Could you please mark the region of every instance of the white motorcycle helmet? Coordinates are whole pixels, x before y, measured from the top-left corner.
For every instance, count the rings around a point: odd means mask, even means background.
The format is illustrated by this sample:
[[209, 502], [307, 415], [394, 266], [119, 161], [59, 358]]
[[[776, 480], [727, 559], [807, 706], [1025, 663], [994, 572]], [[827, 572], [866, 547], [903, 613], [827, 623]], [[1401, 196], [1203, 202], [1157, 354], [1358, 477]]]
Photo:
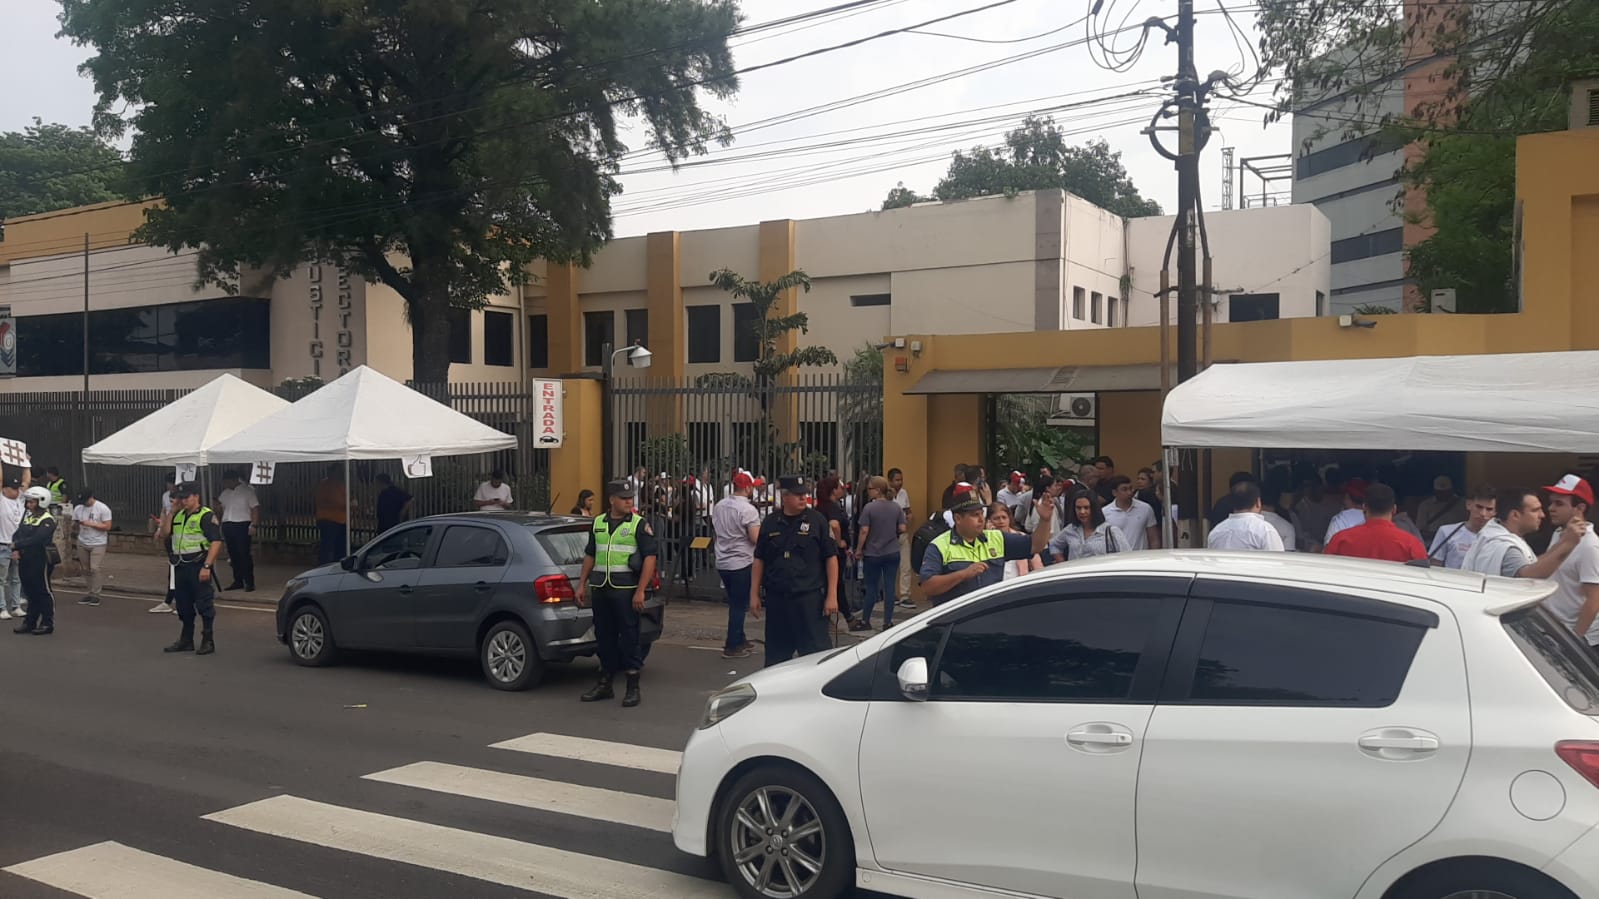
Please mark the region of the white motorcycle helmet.
[[32, 486], [27, 489], [23, 495], [24, 500], [30, 499], [37, 500], [41, 507], [48, 507], [52, 500], [52, 495], [49, 489], [41, 486]]

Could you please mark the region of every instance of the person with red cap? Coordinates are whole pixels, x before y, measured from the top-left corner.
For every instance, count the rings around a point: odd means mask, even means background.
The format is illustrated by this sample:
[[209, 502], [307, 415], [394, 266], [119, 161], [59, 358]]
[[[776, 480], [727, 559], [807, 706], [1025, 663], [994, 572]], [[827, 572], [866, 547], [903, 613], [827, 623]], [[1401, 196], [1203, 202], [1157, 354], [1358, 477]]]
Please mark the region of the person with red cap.
[[1558, 545], [1568, 529], [1584, 530], [1579, 542], [1551, 577], [1558, 589], [1544, 600], [1544, 606], [1591, 646], [1599, 645], [1599, 586], [1599, 536], [1587, 528], [1587, 516], [1595, 501], [1594, 491], [1588, 481], [1568, 473], [1554, 485], [1545, 488], [1550, 495], [1548, 514], [1556, 529], [1551, 542]]
[[1363, 505], [1368, 486], [1367, 481], [1357, 478], [1352, 478], [1343, 485], [1343, 509], [1332, 518], [1322, 542], [1324, 546], [1330, 546], [1333, 537], [1341, 531], [1361, 525], [1366, 519]]
[[727, 596], [728, 608], [728, 624], [722, 658], [731, 659], [748, 657], [752, 651], [744, 628], [750, 602], [755, 547], [759, 537], [761, 517], [752, 500], [755, 488], [764, 486], [763, 482], [740, 469], [731, 479], [732, 494], [714, 504], [711, 514], [712, 527], [715, 537], [714, 553], [716, 566]]
[[1368, 486], [1364, 492], [1364, 523], [1338, 532], [1330, 538], [1325, 551], [1326, 555], [1337, 555], [1400, 562], [1420, 561], [1427, 559], [1427, 552], [1419, 538], [1399, 528], [1393, 521], [1396, 504], [1394, 490], [1381, 483]]

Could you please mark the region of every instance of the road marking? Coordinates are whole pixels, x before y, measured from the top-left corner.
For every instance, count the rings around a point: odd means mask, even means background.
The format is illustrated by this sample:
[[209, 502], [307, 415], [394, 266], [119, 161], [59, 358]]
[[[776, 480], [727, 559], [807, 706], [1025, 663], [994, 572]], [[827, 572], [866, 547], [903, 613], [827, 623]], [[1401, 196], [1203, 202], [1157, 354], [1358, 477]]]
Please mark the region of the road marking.
[[547, 733], [535, 733], [494, 744], [489, 747], [531, 754], [555, 757], [675, 775], [680, 767], [681, 752], [642, 746]]
[[428, 790], [671, 833], [674, 808], [671, 801], [647, 796], [436, 762], [424, 761], [368, 775], [364, 779]]
[[205, 819], [231, 826], [329, 848], [435, 869], [479, 880], [569, 899], [701, 899], [734, 896], [728, 887], [699, 878], [504, 838], [327, 804], [285, 795], [210, 814]]
[[92, 899], [213, 899], [224, 896], [230, 899], [315, 899], [307, 894], [213, 871], [145, 852], [113, 842], [105, 842], [10, 866], [5, 871], [52, 887]]

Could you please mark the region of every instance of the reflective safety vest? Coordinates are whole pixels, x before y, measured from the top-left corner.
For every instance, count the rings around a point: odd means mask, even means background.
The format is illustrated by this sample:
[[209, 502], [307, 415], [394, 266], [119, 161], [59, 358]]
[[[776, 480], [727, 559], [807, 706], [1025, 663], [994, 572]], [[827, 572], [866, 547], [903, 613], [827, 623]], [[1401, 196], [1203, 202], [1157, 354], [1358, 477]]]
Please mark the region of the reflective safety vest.
[[614, 532], [610, 530], [608, 517], [602, 514], [594, 519], [595, 561], [590, 577], [590, 586], [609, 587], [633, 587], [638, 585], [639, 575], [631, 566], [632, 561], [639, 551], [636, 534], [644, 523], [644, 519], [636, 513], [619, 525]]
[[66, 484], [65, 479], [58, 479], [48, 484], [47, 487], [51, 493], [53, 504], [65, 506], [67, 498], [66, 493]]
[[1005, 552], [1004, 533], [996, 530], [984, 530], [979, 537], [971, 541], [964, 541], [958, 544], [952, 541], [956, 535], [954, 529], [943, 533], [934, 538], [931, 545], [937, 548], [946, 568], [953, 564], [978, 562], [991, 563], [1004, 558]]
[[209, 508], [202, 506], [198, 511], [191, 513], [180, 511], [174, 514], [172, 525], [171, 545], [173, 553], [183, 561], [194, 561], [196, 557], [201, 556], [209, 549], [211, 541], [205, 537], [202, 526], [205, 519], [213, 513]]
[[21, 523], [30, 526], [41, 526], [46, 522], [52, 520], [53, 516], [47, 511], [41, 509], [30, 515], [26, 515]]

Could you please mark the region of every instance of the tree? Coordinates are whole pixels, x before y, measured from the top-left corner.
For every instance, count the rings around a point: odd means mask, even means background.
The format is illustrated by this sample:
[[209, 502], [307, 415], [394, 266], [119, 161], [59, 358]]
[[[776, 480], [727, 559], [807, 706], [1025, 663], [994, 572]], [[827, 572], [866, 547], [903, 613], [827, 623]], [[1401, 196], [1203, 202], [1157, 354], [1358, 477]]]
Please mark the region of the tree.
[[710, 274], [710, 283], [735, 297], [752, 303], [756, 315], [752, 325], [757, 342], [758, 352], [754, 367], [757, 382], [763, 386], [773, 384], [787, 370], [799, 367], [815, 367], [838, 364], [838, 359], [831, 349], [817, 346], [798, 347], [792, 352], [778, 352], [778, 342], [782, 337], [796, 331], [803, 334], [808, 332], [808, 314], [801, 312], [785, 315], [775, 315], [778, 302], [787, 291], [799, 288], [807, 292], [811, 289], [811, 279], [803, 270], [796, 270], [768, 282], [750, 281], [729, 269], [722, 269]]
[[882, 204], [881, 209], [885, 210], [908, 207], [935, 198], [923, 197], [905, 186], [903, 182], [899, 182], [888, 194]]
[[91, 129], [44, 123], [36, 117], [22, 132], [0, 132], [0, 220], [77, 206], [119, 200], [123, 161], [118, 151], [97, 137]]
[[324, 386], [323, 379], [312, 376], [285, 379], [274, 388], [273, 392], [278, 396], [291, 402], [295, 402], [309, 395]]
[[[1129, 177], [1119, 155], [1103, 139], [1072, 147], [1051, 118], [1028, 117], [1021, 126], [1006, 135], [1004, 148], [976, 147], [969, 151], [956, 151], [946, 174], [933, 191], [939, 201], [1001, 194], [1011, 196], [1023, 191], [1059, 188], [1124, 217], [1160, 215], [1159, 203], [1143, 198]], [[885, 199], [883, 209], [906, 206], [923, 199], [900, 183]]]
[[85, 65], [100, 95], [95, 122], [107, 135], [134, 131], [129, 160], [132, 193], [166, 200], [148, 214], [139, 238], [170, 249], [197, 247], [202, 278], [223, 283], [243, 268], [283, 274], [309, 261], [336, 265], [391, 288], [402, 298], [412, 333], [413, 379], [441, 383], [448, 376], [448, 317], [451, 307], [474, 307], [526, 280], [531, 261], [586, 263], [611, 233], [610, 199], [618, 193], [619, 125], [628, 116], [644, 120], [650, 145], [674, 162], [728, 136], [726, 126], [700, 107], [701, 92], [729, 97], [737, 85], [727, 39], [739, 22], [735, 0], [504, 0], [491, 4], [441, 0], [236, 0], [220, 15], [210, 0], [62, 0], [63, 34], [98, 51]]

